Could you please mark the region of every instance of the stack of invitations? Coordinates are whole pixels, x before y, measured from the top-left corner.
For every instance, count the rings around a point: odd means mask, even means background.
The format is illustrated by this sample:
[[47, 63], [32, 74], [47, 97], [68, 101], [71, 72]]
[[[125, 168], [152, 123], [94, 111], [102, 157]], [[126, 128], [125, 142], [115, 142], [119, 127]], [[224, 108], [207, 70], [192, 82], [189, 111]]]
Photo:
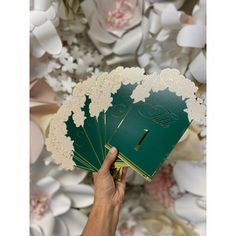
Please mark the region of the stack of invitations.
[[52, 156], [56, 163], [61, 164], [65, 168], [71, 170], [75, 167], [94, 172], [99, 170], [110, 148], [114, 146], [118, 149], [119, 153], [115, 162], [113, 171], [119, 179], [123, 166], [128, 166], [146, 179], [150, 181], [153, 177], [190, 124], [193, 119], [200, 123], [205, 123], [205, 107], [200, 99], [196, 97], [197, 88], [193, 82], [181, 75], [179, 71], [175, 69], [165, 69], [159, 74], [154, 73], [149, 75], [145, 74], [143, 69], [139, 68], [128, 68], [118, 67], [109, 73], [104, 73], [91, 77], [84, 81], [77, 84], [73, 91], [73, 95], [71, 99], [65, 102], [54, 116], [51, 122], [48, 137], [46, 141], [47, 149], [52, 152]]

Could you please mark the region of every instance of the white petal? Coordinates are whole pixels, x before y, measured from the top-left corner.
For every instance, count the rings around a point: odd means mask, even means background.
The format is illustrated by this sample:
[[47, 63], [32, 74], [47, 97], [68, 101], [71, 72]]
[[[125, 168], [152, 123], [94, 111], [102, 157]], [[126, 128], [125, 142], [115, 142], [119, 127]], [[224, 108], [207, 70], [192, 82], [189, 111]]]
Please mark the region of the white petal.
[[203, 165], [198, 165], [189, 161], [177, 161], [173, 171], [177, 184], [179, 188], [182, 192], [187, 191], [200, 196], [206, 196], [206, 167]]
[[181, 27], [181, 17], [183, 13], [178, 11], [177, 10], [175, 6], [173, 4], [169, 4], [164, 9], [161, 15], [161, 22], [163, 26], [164, 27], [172, 30], [176, 29], [180, 29]]
[[41, 131], [39, 127], [32, 121], [30, 121], [30, 155], [30, 162], [33, 163], [37, 160], [41, 153], [44, 145], [44, 139]]
[[41, 227], [44, 234], [44, 236], [51, 236], [54, 228], [55, 221], [54, 217], [50, 211], [49, 211], [43, 215], [40, 219], [37, 219], [36, 223]]
[[43, 11], [47, 10], [50, 5], [50, 2], [52, 1], [48, 0], [34, 0], [34, 9], [37, 10]]
[[47, 17], [50, 21], [51, 20], [55, 19], [56, 15], [55, 6], [51, 5], [53, 6], [50, 6], [46, 12]]
[[90, 26], [90, 35], [100, 42], [102, 43], [109, 44], [110, 44], [115, 42], [117, 38], [113, 36], [104, 29], [101, 25], [97, 18], [98, 17], [93, 16], [91, 19]]
[[76, 169], [76, 168], [72, 171], [67, 171], [63, 169], [62, 170], [57, 167], [59, 166], [56, 166], [47, 174], [53, 177], [63, 185], [63, 186], [68, 185], [75, 185], [83, 181], [85, 177], [86, 177], [88, 172], [80, 169]]
[[30, 35], [30, 52], [34, 57], [39, 58], [42, 56], [44, 56], [42, 55], [46, 52], [41, 48], [41, 46], [38, 41], [32, 33]]
[[158, 12], [163, 10], [166, 6], [170, 4], [170, 2], [178, 9], [182, 6], [185, 1], [186, 0], [177, 0], [173, 1], [153, 1], [154, 9], [158, 10], [156, 11]]
[[81, 184], [77, 185], [65, 186], [63, 189], [70, 198], [72, 201], [72, 206], [77, 208], [81, 208], [90, 206], [93, 203], [94, 199], [94, 191], [92, 187], [87, 185]]
[[45, 12], [39, 11], [30, 11], [30, 23], [34, 25], [35, 26], [39, 26], [46, 22], [47, 20], [47, 16]]
[[52, 234], [52, 236], [67, 236], [69, 235], [69, 231], [65, 224], [62, 220], [57, 217], [55, 219], [55, 223], [54, 230]]
[[197, 233], [199, 236], [206, 236], [206, 223], [205, 222], [201, 222], [201, 223], [194, 224], [194, 229]]
[[66, 225], [69, 231], [69, 235], [73, 236], [81, 234], [85, 225], [87, 221], [87, 216], [83, 214], [83, 213], [78, 210], [71, 210], [65, 214], [61, 216], [59, 216], [63, 221]]
[[176, 200], [175, 203], [175, 209], [177, 214], [186, 219], [189, 220], [194, 223], [195, 222], [200, 222], [205, 221], [206, 217], [206, 212], [204, 208], [199, 207], [198, 202], [197, 204], [198, 197], [195, 196], [190, 194], [187, 194], [182, 197]]
[[120, 39], [115, 43], [113, 50], [117, 55], [122, 55], [131, 54], [135, 53], [141, 41], [142, 37], [142, 31], [141, 27], [136, 27], [136, 28], [128, 32]]
[[43, 192], [47, 193], [50, 196], [52, 196], [55, 192], [59, 190], [60, 186], [60, 183], [53, 178], [49, 176], [46, 177], [41, 179], [35, 184], [38, 186], [43, 190]]
[[71, 202], [70, 200], [65, 194], [59, 193], [60, 194], [55, 194], [52, 198], [50, 204], [50, 208], [54, 216], [57, 216], [63, 214], [69, 210], [71, 206]]
[[30, 226], [30, 235], [33, 236], [43, 236], [43, 232], [42, 231], [38, 225], [33, 224], [33, 225]]
[[44, 50], [50, 54], [59, 54], [62, 48], [62, 43], [60, 37], [59, 37], [55, 28], [52, 22], [50, 21], [46, 21], [45, 23], [37, 27], [36, 26], [33, 32], [32, 32], [37, 39], [39, 43]]
[[65, 224], [59, 217], [55, 217], [55, 224], [54, 229], [52, 235], [53, 236], [67, 236], [69, 235], [69, 231]]
[[202, 51], [193, 59], [194, 60], [190, 63], [189, 68], [189, 69], [191, 73], [198, 82], [202, 83], [206, 83], [206, 58]]
[[206, 42], [206, 26], [202, 25], [185, 25], [179, 32], [177, 38], [177, 44], [182, 47], [189, 47], [198, 48], [202, 48], [205, 46]]

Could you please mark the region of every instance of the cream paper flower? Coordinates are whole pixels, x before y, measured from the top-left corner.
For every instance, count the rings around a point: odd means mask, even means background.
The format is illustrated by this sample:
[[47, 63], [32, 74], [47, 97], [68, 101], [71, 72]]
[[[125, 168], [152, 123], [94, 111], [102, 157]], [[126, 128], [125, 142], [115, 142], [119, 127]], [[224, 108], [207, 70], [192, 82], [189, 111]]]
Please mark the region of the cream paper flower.
[[30, 202], [30, 207], [31, 211], [30, 216], [30, 230], [32, 236], [69, 236], [80, 235], [87, 220], [86, 214], [82, 212], [82, 209], [87, 207], [93, 204], [94, 192], [93, 188], [82, 183], [87, 174], [87, 172], [77, 169], [72, 172], [68, 172], [59, 168], [53, 164], [45, 165], [42, 160], [38, 160], [35, 164], [31, 165]]

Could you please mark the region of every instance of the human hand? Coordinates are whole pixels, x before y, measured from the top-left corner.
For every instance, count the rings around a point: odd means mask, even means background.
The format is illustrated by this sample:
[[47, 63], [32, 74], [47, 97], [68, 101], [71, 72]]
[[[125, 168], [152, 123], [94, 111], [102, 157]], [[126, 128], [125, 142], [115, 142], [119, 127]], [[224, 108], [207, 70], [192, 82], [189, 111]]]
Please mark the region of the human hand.
[[95, 187], [95, 197], [94, 204], [87, 223], [81, 236], [115, 236], [116, 229], [119, 217], [119, 213], [121, 205], [123, 201], [125, 193], [125, 179], [127, 171], [127, 168], [123, 168], [122, 176], [120, 181], [115, 181], [113, 177], [110, 172], [110, 168], [114, 162], [116, 158], [117, 154], [117, 149], [113, 147], [109, 152], [102, 166], [98, 172], [93, 174]]
[[111, 204], [112, 206], [116, 206], [120, 207], [123, 201], [125, 193], [125, 179], [127, 171], [127, 167], [123, 168], [122, 176], [120, 181], [115, 181], [113, 177], [110, 172], [110, 169], [116, 158], [118, 152], [116, 148], [114, 147], [110, 149], [110, 150], [106, 157], [106, 158], [102, 166], [98, 172], [93, 174], [95, 187], [95, 200], [94, 204], [97, 205], [104, 205]]

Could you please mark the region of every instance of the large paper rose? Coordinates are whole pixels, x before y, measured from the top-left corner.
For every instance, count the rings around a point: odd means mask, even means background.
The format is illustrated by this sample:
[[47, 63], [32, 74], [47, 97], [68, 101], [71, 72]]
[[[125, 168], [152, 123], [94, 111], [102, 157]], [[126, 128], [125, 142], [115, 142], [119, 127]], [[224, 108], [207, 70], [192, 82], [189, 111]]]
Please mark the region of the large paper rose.
[[71, 172], [64, 171], [53, 164], [45, 165], [41, 157], [35, 164], [31, 165], [31, 181], [30, 185], [31, 189], [30, 194], [30, 207], [31, 211], [30, 218], [31, 223], [30, 224], [31, 234], [34, 236], [69, 236], [80, 235], [87, 220], [86, 214], [82, 212], [82, 209], [89, 206], [93, 203], [94, 191], [92, 187], [81, 183], [88, 173], [78, 169]]

